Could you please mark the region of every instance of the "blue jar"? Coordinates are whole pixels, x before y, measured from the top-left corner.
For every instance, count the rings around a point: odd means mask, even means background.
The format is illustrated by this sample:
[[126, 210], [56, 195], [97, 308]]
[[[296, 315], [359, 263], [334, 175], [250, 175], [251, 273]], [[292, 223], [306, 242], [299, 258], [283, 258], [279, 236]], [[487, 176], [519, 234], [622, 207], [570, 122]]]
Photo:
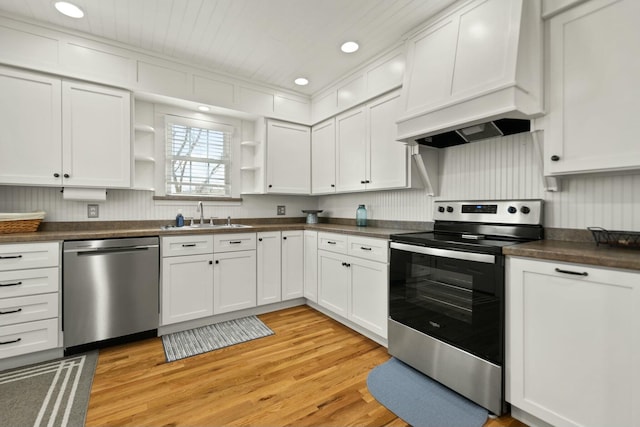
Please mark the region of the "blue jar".
[[363, 227], [367, 226], [367, 212], [364, 204], [360, 204], [357, 209], [356, 212], [356, 226]]
[[176, 217], [176, 227], [183, 227], [184, 225], [184, 218], [181, 211], [180, 209]]

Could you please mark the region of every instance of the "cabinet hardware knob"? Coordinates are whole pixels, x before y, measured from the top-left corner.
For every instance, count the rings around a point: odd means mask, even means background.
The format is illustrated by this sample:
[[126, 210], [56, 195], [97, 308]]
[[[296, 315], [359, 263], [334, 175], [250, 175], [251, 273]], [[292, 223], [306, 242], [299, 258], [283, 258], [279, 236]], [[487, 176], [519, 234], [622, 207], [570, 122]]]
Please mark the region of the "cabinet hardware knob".
[[283, 240], [286, 240], [288, 238], [285, 236], [284, 235]]
[[338, 244], [334, 241], [327, 241], [328, 244], [332, 244], [333, 245]]
[[367, 251], [371, 251], [373, 249], [370, 247], [365, 247], [361, 246], [360, 249], [363, 250]]
[[209, 264], [212, 265], [213, 263], [212, 259], [211, 261], [210, 259]]
[[561, 158], [557, 155], [552, 155], [551, 158], [552, 161], [559, 161], [560, 159]]
[[258, 238], [258, 241], [262, 242], [260, 241], [264, 240], [262, 238]]
[[360, 181], [361, 184], [365, 184], [366, 182], [363, 180]]
[[228, 243], [233, 244], [240, 244], [243, 242], [239, 241], [231, 241]]
[[56, 178], [59, 178], [60, 176], [60, 174], [59, 173], [55, 173], [52, 175]]
[[365, 184], [367, 184], [371, 182], [370, 180], [365, 180]]
[[5, 259], [18, 259], [22, 258], [22, 255], [13, 255], [11, 256], [0, 256], [0, 260]]
[[19, 282], [15, 282], [11, 283], [0, 284], [0, 287], [4, 287], [17, 286], [21, 285], [24, 282], [20, 281]]
[[273, 187], [270, 183], [268, 186], [268, 188], [272, 188]]
[[70, 175], [68, 174], [64, 174], [63, 177], [66, 178], [70, 178]]
[[559, 269], [560, 268], [555, 268], [555, 271], [559, 273], [574, 275], [583, 276], [585, 277], [588, 276], [588, 272], [579, 272], [567, 270]]
[[4, 311], [0, 311], [0, 315], [10, 314], [15, 313], [21, 312], [22, 310], [22, 308], [18, 308], [20, 309], [8, 311], [2, 312]]
[[331, 184], [331, 187], [334, 188], [335, 188], [335, 184]]
[[21, 340], [21, 338], [18, 338], [18, 339], [10, 341], [2, 342], [0, 342], [0, 345], [4, 345], [13, 343], [20, 342]]
[[345, 263], [345, 266], [348, 268], [350, 268], [350, 263]]
[[219, 260], [217, 260], [216, 259], [215, 264], [219, 264]]
[[194, 243], [190, 244], [182, 244], [182, 247], [186, 248], [187, 247], [194, 247], [197, 245]]

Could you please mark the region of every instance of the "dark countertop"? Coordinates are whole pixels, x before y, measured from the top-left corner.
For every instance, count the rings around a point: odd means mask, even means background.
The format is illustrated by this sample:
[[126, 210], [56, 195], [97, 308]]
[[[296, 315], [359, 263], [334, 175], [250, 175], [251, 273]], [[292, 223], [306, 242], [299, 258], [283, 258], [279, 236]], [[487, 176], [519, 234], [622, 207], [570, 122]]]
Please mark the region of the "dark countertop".
[[117, 229], [110, 227], [91, 229], [40, 231], [28, 233], [22, 233], [0, 234], [0, 243], [16, 243], [50, 241], [97, 239], [129, 237], [160, 236], [171, 236], [176, 235], [199, 234], [241, 233], [252, 232], [294, 230], [311, 230], [364, 236], [388, 239], [391, 234], [411, 232], [411, 230], [403, 229], [375, 227], [359, 227], [348, 225], [324, 223], [320, 224], [290, 223], [281, 223], [279, 224], [252, 224], [252, 228], [213, 229], [195, 229], [189, 228], [164, 230], [157, 226], [150, 227], [137, 225], [138, 226]]
[[597, 246], [595, 242], [578, 242], [554, 240], [542, 240], [514, 245], [503, 248], [503, 254], [510, 256], [526, 257], [591, 265], [598, 267], [607, 267], [636, 270], [640, 270], [640, 250], [636, 249], [631, 249], [611, 247], [605, 245]]

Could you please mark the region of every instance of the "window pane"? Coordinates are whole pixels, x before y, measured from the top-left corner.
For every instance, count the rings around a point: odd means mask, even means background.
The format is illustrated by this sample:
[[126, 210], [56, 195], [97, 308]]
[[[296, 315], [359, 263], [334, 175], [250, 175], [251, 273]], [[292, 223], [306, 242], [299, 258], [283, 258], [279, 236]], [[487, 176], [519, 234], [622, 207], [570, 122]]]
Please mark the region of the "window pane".
[[175, 123], [167, 123], [167, 151], [166, 190], [167, 194], [206, 195], [228, 196], [230, 192], [229, 171], [229, 154], [230, 134], [222, 131], [203, 128], [192, 127]]

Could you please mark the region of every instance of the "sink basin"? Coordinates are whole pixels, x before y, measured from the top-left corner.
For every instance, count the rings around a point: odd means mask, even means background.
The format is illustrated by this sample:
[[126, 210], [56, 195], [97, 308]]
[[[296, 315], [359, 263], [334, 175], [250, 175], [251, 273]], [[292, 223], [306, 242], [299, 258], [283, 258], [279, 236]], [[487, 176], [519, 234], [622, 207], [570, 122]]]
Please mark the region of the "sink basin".
[[181, 227], [169, 226], [164, 226], [160, 228], [163, 230], [184, 230], [195, 229], [193, 230], [202, 229], [209, 229], [213, 230], [218, 229], [227, 229], [248, 228], [252, 228], [252, 225], [238, 224], [229, 224], [231, 225], [223, 224], [209, 224], [207, 223], [203, 224], [199, 224], [195, 224]]

